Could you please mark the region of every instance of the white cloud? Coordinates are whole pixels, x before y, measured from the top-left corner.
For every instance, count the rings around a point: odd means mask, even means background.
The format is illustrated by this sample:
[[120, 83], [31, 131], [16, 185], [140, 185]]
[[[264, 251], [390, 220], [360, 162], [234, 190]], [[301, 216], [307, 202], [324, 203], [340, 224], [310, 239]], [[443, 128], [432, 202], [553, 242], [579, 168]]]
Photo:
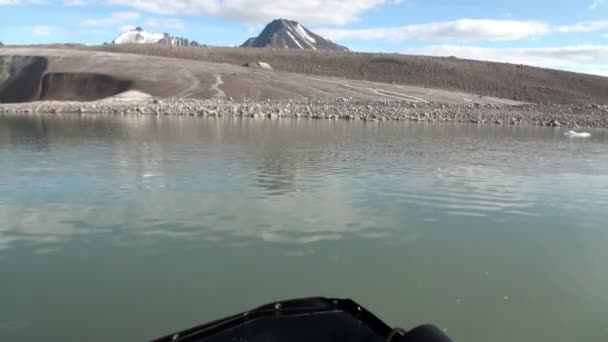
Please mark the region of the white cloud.
[[84, 21], [84, 24], [92, 26], [112, 26], [117, 25], [123, 23], [127, 21], [138, 19], [140, 16], [140, 14], [136, 12], [113, 12], [109, 17], [97, 19], [89, 19]]
[[590, 4], [588, 9], [591, 11], [594, 11], [600, 7], [604, 5], [605, 1], [606, 0], [595, 0]]
[[399, 41], [413, 39], [429, 41], [447, 41], [451, 40], [460, 41], [470, 40], [485, 41], [507, 41], [532, 38], [555, 33], [588, 33], [608, 29], [608, 21], [588, 21], [559, 26], [553, 26], [541, 21], [526, 21], [483, 19], [461, 19], [456, 21], [441, 22], [393, 27], [380, 27], [360, 29], [319, 28], [314, 31], [326, 37], [336, 41], [351, 40], [386, 40]]
[[120, 27], [120, 31], [123, 32], [131, 31], [135, 29], [137, 27], [133, 25], [124, 25]]
[[42, 25], [39, 25], [35, 26], [31, 26], [27, 28], [32, 34], [39, 36], [50, 36], [55, 29], [55, 27], [51, 26]]
[[163, 18], [159, 19], [152, 19], [148, 20], [144, 23], [144, 27], [173, 29], [184, 29], [186, 24], [182, 21], [178, 19], [173, 18], [169, 18], [161, 19]]
[[602, 65], [583, 65], [579, 66], [574, 70], [572, 71], [576, 71], [582, 73], [597, 75], [604, 76], [608, 77], [608, 64], [604, 64]]
[[333, 24], [342, 25], [357, 20], [361, 14], [368, 10], [387, 4], [394, 4], [394, 1], [386, 0], [319, 0], [299, 1], [271, 0], [145, 0], [105, 0], [109, 4], [127, 6], [143, 11], [162, 14], [209, 15], [222, 17], [247, 23], [265, 23], [273, 19], [282, 18], [297, 20], [307, 24]]
[[9, 6], [30, 5], [40, 5], [47, 4], [50, 2], [47, 0], [0, 0], [0, 6]]
[[62, 3], [65, 6], [81, 6], [89, 3], [93, 1], [87, 0], [63, 0], [59, 1], [47, 0], [0, 0], [0, 6], [10, 6], [33, 5], [45, 5]]
[[552, 48], [488, 48], [471, 46], [449, 45], [438, 45], [408, 50], [404, 52], [410, 53], [434, 56], [455, 56], [461, 58], [530, 65], [535, 66], [568, 70], [604, 75], [608, 76], [608, 45], [589, 45], [554, 47]]
[[86, 4], [87, 4], [88, 1], [84, 0], [64, 0], [63, 3], [66, 6], [82, 6]]
[[570, 25], [559, 26], [557, 29], [558, 32], [567, 33], [575, 33], [592, 32], [602, 30], [608, 28], [608, 21], [589, 21], [585, 22], [581, 22]]
[[260, 33], [264, 28], [264, 24], [246, 24], [244, 25], [247, 32], [248, 33], [254, 35], [256, 35]]
[[385, 39], [397, 41], [409, 39], [430, 40], [477, 40], [500, 41], [515, 40], [543, 35], [550, 32], [550, 26], [546, 23], [535, 21], [526, 21], [477, 19], [463, 19], [455, 21], [442, 22], [387, 28], [353, 29], [319, 29], [314, 31], [333, 40], [370, 40]]

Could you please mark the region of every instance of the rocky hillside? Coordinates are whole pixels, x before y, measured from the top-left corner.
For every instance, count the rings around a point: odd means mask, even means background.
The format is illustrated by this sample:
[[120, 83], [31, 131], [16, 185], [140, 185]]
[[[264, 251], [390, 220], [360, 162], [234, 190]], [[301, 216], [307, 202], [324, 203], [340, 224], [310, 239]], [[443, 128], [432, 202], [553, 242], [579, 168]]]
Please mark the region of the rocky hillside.
[[113, 40], [112, 44], [157, 44], [173, 46], [199, 46], [199, 43], [195, 41], [191, 41], [185, 38], [179, 37], [174, 37], [166, 33], [161, 34], [148, 32], [140, 27], [135, 28], [135, 29], [123, 32]]
[[296, 49], [305, 50], [322, 50], [349, 51], [346, 47], [334, 43], [312, 32], [297, 22], [283, 19], [277, 19], [268, 24], [259, 36], [248, 39], [241, 47], [272, 48]]
[[[124, 92], [132, 86], [133, 82], [102, 73], [84, 72], [80, 70], [76, 72], [56, 72], [49, 68], [49, 59], [43, 56], [0, 55], [0, 103], [13, 103], [48, 100], [68, 100], [91, 101], [115, 95]], [[3, 51], [11, 49], [7, 47]]]
[[417, 86], [432, 89], [441, 89], [526, 102], [540, 103], [581, 104], [589, 105], [596, 103], [608, 106], [608, 77], [598, 76], [525, 66], [512, 64], [487, 62], [450, 58], [374, 53], [359, 53], [335, 51], [321, 51], [290, 49], [197, 48], [183, 47], [169, 47], [161, 45], [132, 45], [112, 45], [80, 48], [87, 50], [96, 50], [121, 53], [131, 53], [149, 56], [159, 56], [229, 64], [241, 65], [254, 61], [262, 61], [271, 65], [275, 70], [320, 76], [328, 76], [346, 79], [380, 82], [395, 85]]

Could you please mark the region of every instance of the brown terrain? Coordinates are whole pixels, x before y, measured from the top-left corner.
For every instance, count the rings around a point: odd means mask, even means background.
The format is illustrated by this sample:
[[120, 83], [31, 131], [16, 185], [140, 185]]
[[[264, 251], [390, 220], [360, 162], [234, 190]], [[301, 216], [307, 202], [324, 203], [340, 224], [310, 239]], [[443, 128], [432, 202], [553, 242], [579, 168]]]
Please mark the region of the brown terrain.
[[447, 58], [390, 54], [274, 49], [236, 48], [202, 48], [130, 45], [107, 45], [95, 47], [79, 47], [88, 50], [160, 56], [193, 60], [240, 65], [253, 61], [267, 62], [276, 70], [312, 75], [336, 77], [341, 78], [440, 89], [535, 103], [580, 104], [588, 104], [595, 103], [608, 104], [608, 77], [597, 76], [511, 64], [465, 60], [451, 57]]
[[[109, 45], [89, 47], [74, 44], [49, 46], [54, 52], [39, 47], [27, 49], [2, 47], [0, 55], [30, 55], [51, 57], [51, 70], [56, 68], [60, 72], [98, 72], [92, 69], [99, 68], [110, 75], [118, 75], [135, 72], [132, 65], [122, 70], [109, 70], [120, 66], [104, 66], [100, 61], [122, 60], [140, 62], [127, 54], [183, 59], [193, 61], [230, 64], [238, 66], [259, 61], [269, 63], [275, 70], [306, 75], [312, 75], [359, 81], [368, 81], [394, 85], [403, 85], [465, 93], [533, 103], [574, 104], [608, 104], [608, 78], [604, 77], [517, 65], [446, 58], [389, 54], [356, 53], [348, 52], [275, 49], [208, 47], [191, 47], [152, 45]], [[235, 97], [281, 98], [295, 95], [283, 89], [270, 90], [275, 82], [264, 78], [271, 74], [263, 75], [256, 71], [255, 78], [267, 85], [257, 84], [258, 89], [235, 91]], [[226, 66], [201, 64], [199, 68], [212, 73], [211, 69], [226, 73], [225, 87], [236, 88], [252, 86], [251, 82], [260, 83], [247, 78], [235, 79], [231, 78], [249, 73], [242, 70], [237, 72]], [[143, 65], [134, 67], [155, 74], [162, 73], [174, 68], [175, 61], [147, 58]], [[162, 85], [151, 85], [149, 81], [143, 79], [135, 84], [145, 89], [165, 87]], [[302, 96], [317, 96], [330, 95], [321, 89], [317, 91], [299, 92]], [[177, 71], [176, 83], [187, 82], [193, 75], [183, 75]], [[105, 52], [120, 53], [122, 57], [92, 53]], [[212, 94], [198, 94], [185, 94], [194, 97], [204, 97]], [[149, 91], [162, 97], [167, 91]], [[196, 68], [193, 63], [179, 62], [185, 65]], [[281, 78], [279, 73], [274, 73], [270, 78]], [[213, 77], [201, 76], [203, 80], [209, 78], [208, 82], [212, 82]], [[74, 50], [89, 51], [88, 55]], [[78, 66], [71, 62], [79, 58]], [[86, 61], [93, 57], [97, 62]], [[279, 83], [286, 80], [274, 80]]]
[[[159, 98], [168, 98], [172, 97], [202, 99], [223, 98], [265, 100], [285, 100], [290, 99], [347, 97], [363, 101], [372, 100], [395, 100], [411, 102], [477, 103], [517, 104], [517, 101], [490, 97], [480, 98], [473, 94], [411, 86], [348, 79], [266, 69], [255, 63], [242, 63], [257, 66], [245, 67], [235, 63], [231, 64], [201, 61], [190, 58], [181, 59], [138, 54], [101, 52], [93, 50], [22, 48], [1, 48], [0, 53], [0, 102], [26, 102], [36, 100], [75, 100], [84, 101], [97, 100], [129, 90], [137, 90]], [[189, 47], [177, 50], [159, 50], [168, 52], [175, 51], [195, 52], [209, 49]], [[148, 47], [152, 51], [156, 51], [156, 47]], [[243, 49], [246, 53], [254, 49]]]
[[190, 47], [151, 45], [111, 45], [88, 47], [80, 45], [55, 45], [57, 46], [0, 47], [0, 113], [64, 112], [106, 112], [120, 114], [190, 115], [207, 116], [341, 118], [367, 121], [390, 120], [438, 121], [580, 127], [608, 127], [608, 78], [518, 65], [418, 56], [352, 53], [348, 52], [245, 48]]

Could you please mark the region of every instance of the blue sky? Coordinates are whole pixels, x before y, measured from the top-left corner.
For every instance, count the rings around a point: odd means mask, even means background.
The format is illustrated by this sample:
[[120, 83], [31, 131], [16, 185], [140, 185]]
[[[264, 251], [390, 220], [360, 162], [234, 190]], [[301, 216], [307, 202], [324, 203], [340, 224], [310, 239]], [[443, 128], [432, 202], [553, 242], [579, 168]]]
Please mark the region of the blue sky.
[[236, 45], [257, 34], [268, 21], [279, 17], [297, 20], [312, 30], [357, 51], [373, 51], [452, 56], [526, 64], [598, 74], [608, 75], [608, 0], [528, 0], [496, 1], [462, 0], [309, 0], [303, 1], [265, 0], [0, 0], [0, 41], [11, 44], [70, 42], [90, 44], [109, 42], [124, 29], [131, 26], [141, 26], [150, 32], [167, 32], [211, 45]]

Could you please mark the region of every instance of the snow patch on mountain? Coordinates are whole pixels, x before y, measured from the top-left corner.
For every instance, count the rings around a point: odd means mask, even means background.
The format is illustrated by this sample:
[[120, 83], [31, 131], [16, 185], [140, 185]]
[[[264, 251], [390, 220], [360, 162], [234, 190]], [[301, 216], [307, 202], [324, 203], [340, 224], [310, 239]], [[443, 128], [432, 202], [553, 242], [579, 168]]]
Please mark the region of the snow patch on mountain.
[[166, 33], [153, 33], [145, 31], [140, 27], [138, 27], [133, 29], [124, 31], [124, 32], [114, 39], [113, 44], [159, 44], [175, 46], [198, 46], [199, 44], [195, 41], [190, 41], [187, 39], [179, 37], [174, 37]]
[[334, 43], [329, 40], [317, 35], [295, 21], [283, 19], [277, 19], [268, 24], [260, 34], [259, 36], [249, 39], [240, 46], [243, 47], [270, 48], [282, 48], [307, 50], [321, 50], [350, 51], [345, 47]]
[[300, 49], [304, 49], [297, 39], [293, 36], [291, 32], [287, 31], [286, 30], [286, 34], [291, 38], [292, 42], [296, 44]]
[[114, 39], [113, 44], [126, 44], [130, 43], [147, 44], [151, 44], [158, 43], [165, 36], [162, 34], [157, 34], [148, 32], [143, 30], [143, 29], [139, 27], [134, 29], [123, 32], [119, 36]]
[[[288, 29], [287, 33], [294, 41], [300, 48], [304, 49], [299, 41], [300, 41], [306, 45], [314, 50], [318, 49], [312, 44], [312, 42], [316, 43], [316, 40], [308, 35], [305, 30], [304, 30], [300, 24], [296, 24], [295, 26], [289, 26]], [[298, 39], [294, 38], [294, 37], [290, 32], [290, 31], [297, 35]]]
[[309, 35], [308, 34], [304, 28], [303, 26], [298, 23], [298, 24], [295, 25], [296, 32], [304, 39], [313, 44], [316, 43], [316, 39], [315, 39]]

